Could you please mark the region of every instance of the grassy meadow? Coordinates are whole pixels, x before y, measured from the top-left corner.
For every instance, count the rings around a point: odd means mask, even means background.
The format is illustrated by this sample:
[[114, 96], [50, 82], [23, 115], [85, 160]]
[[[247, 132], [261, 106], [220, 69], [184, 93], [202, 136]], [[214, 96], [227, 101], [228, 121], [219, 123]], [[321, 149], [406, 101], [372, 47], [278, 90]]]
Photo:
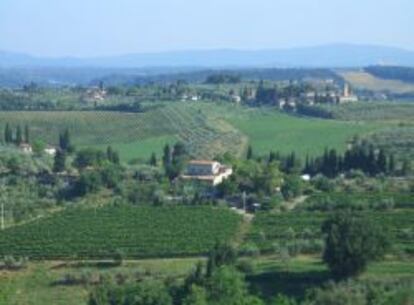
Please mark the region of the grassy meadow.
[[[68, 278], [82, 278], [85, 274], [96, 278], [108, 276], [121, 275], [127, 278], [147, 279], [151, 278], [164, 279], [173, 277], [181, 279], [196, 267], [197, 261], [203, 261], [203, 258], [187, 258], [183, 259], [160, 259], [125, 261], [122, 266], [102, 268], [98, 263], [90, 262], [64, 262], [54, 261], [30, 263], [26, 270], [6, 273], [0, 273], [0, 304], [15, 305], [42, 305], [46, 304], [63, 305], [87, 305], [88, 293], [92, 286], [85, 284], [64, 285], [63, 281]], [[329, 274], [325, 266], [318, 257], [310, 256], [299, 256], [283, 262], [275, 256], [264, 256], [256, 258], [244, 259], [252, 263], [253, 269], [247, 277], [251, 290], [255, 291], [268, 300], [280, 293], [300, 298], [304, 297], [306, 289], [316, 287], [330, 279]], [[412, 261], [397, 261], [391, 258], [386, 261], [370, 265], [366, 273], [361, 276], [361, 280], [368, 279], [383, 280], [394, 280], [411, 277], [414, 272], [414, 265]]]

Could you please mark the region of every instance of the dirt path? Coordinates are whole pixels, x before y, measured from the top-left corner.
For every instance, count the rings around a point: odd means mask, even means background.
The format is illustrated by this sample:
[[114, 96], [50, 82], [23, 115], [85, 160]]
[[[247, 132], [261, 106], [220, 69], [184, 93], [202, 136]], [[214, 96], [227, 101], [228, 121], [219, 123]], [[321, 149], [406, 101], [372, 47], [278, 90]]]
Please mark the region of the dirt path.
[[235, 247], [239, 247], [243, 242], [250, 229], [251, 225], [252, 222], [254, 218], [254, 214], [250, 214], [243, 211], [244, 210], [237, 209], [236, 212], [237, 213], [243, 216], [243, 219], [239, 229], [233, 243]]
[[306, 200], [309, 196], [305, 195], [303, 195], [301, 196], [296, 198], [292, 201], [286, 203], [286, 207], [288, 210], [292, 210], [294, 209], [299, 205], [305, 202]]

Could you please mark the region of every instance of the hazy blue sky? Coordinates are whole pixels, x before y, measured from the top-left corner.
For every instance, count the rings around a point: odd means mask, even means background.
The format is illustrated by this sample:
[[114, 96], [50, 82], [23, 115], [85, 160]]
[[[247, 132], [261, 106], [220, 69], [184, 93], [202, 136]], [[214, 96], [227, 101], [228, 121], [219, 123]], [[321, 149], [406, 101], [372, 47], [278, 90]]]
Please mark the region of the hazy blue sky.
[[0, 49], [30, 53], [37, 55], [60, 56], [64, 55], [81, 56], [90, 56], [142, 52], [208, 48], [233, 48], [248, 49], [281, 48], [322, 44], [340, 42], [374, 44], [397, 46], [414, 50], [414, 0], [111, 0], [0, 0]]

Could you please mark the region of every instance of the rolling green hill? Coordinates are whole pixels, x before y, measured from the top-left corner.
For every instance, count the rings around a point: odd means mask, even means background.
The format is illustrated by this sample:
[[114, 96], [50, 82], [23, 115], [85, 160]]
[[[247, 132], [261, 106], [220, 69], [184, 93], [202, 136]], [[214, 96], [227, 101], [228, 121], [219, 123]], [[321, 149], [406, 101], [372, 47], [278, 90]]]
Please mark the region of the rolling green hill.
[[137, 158], [148, 158], [153, 151], [160, 155], [165, 144], [180, 141], [185, 143], [190, 154], [196, 158], [213, 158], [226, 152], [230, 152], [237, 156], [242, 156], [250, 143], [257, 154], [266, 154], [271, 150], [286, 153], [293, 151], [302, 156], [320, 154], [327, 147], [343, 150], [346, 146], [347, 141], [357, 134], [364, 134], [377, 128], [378, 124], [346, 122], [298, 117], [284, 114], [272, 108], [255, 109], [226, 104], [202, 103], [189, 103], [176, 102], [142, 113], [101, 112], [93, 111], [78, 112], [74, 111], [52, 112], [0, 112], [0, 128], [4, 128], [6, 123], [16, 126], [17, 124], [30, 126], [32, 139], [40, 138], [51, 144], [57, 144], [58, 133], [69, 127], [76, 146], [95, 146], [101, 148], [111, 145], [120, 152], [121, 157], [125, 161]]

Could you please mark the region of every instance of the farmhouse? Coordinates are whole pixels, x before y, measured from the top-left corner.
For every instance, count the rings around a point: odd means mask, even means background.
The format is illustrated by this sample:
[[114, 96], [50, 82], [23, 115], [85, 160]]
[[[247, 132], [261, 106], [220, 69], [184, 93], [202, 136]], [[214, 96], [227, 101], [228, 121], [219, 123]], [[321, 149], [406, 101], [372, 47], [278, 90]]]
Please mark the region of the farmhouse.
[[232, 175], [233, 171], [231, 167], [228, 167], [221, 164], [219, 162], [206, 160], [193, 160], [188, 163], [185, 174], [180, 177], [185, 180], [194, 180], [207, 183], [215, 186], [221, 183], [226, 179]]
[[44, 151], [47, 155], [54, 156], [56, 155], [57, 149], [55, 147], [49, 146], [45, 148]]
[[32, 146], [30, 144], [26, 143], [21, 143], [19, 146], [20, 150], [24, 152], [25, 153], [29, 154], [33, 152]]

